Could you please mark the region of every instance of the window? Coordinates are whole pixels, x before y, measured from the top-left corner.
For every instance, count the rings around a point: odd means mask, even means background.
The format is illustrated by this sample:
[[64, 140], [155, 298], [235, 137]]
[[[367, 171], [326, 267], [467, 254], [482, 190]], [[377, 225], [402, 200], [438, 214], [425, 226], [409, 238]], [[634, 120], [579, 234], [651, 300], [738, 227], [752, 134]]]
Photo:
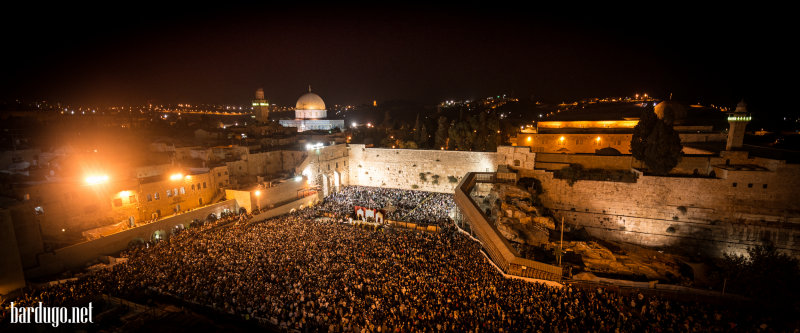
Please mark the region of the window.
[[147, 200], [148, 202], [152, 201], [152, 196], [151, 194], [147, 194]]
[[159, 197], [159, 193], [157, 192], [155, 193], [154, 194], [154, 200], [158, 200], [160, 199]]
[[208, 187], [207, 186], [206, 182], [201, 183], [203, 184], [203, 187], [204, 189]]
[[194, 191], [195, 190], [195, 186], [193, 183], [191, 186], [191, 190]]
[[115, 207], [119, 207], [122, 206], [122, 199], [120, 198], [115, 198], [113, 202], [113, 203]]
[[520, 166], [521, 164], [520, 160], [514, 160], [514, 166]]
[[748, 188], [752, 188], [753, 186], [753, 184], [752, 183], [748, 183]]
[[198, 200], [199, 205], [202, 206], [203, 204], [203, 199], [201, 196]]
[[173, 190], [173, 195], [176, 196], [178, 195], [178, 190], [179, 189], [175, 188]]
[[225, 170], [224, 175], [228, 175], [228, 171], [226, 171]]
[[181, 195], [185, 194], [185, 187], [180, 187], [180, 194], [183, 194]]
[[218, 187], [223, 187], [223, 183], [221, 182], [219, 182], [218, 185]]
[[738, 184], [735, 182], [733, 184], [732, 182], [732, 187], [737, 187]]
[[763, 184], [762, 187], [764, 189], [766, 189], [768, 187], [767, 184]]
[[335, 166], [338, 170], [339, 166], [339, 163], [337, 162], [335, 164]]
[[221, 176], [221, 174], [222, 173], [218, 172], [218, 176]]
[[196, 186], [197, 190], [200, 190], [201, 189], [201, 185], [199, 182]]

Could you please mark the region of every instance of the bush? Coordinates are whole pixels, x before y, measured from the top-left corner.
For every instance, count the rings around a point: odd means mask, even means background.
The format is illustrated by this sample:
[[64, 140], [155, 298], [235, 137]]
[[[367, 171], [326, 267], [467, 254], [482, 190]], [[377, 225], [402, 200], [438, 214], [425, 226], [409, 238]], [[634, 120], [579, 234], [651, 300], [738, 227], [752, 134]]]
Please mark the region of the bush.
[[424, 182], [428, 181], [427, 180], [426, 174], [423, 172], [421, 173], [419, 173], [420, 180]]
[[458, 181], [458, 179], [454, 176], [448, 176], [448, 181], [451, 183], [457, 183]]
[[727, 291], [738, 293], [761, 300], [766, 304], [775, 306], [773, 310], [790, 311], [800, 304], [797, 300], [800, 296], [800, 287], [796, 284], [800, 279], [800, 260], [778, 251], [773, 244], [748, 248], [748, 256], [725, 254], [723, 258], [718, 264], [719, 269], [715, 277], [718, 288], [722, 287], [723, 281], [727, 278]]
[[686, 214], [687, 212], [687, 208], [684, 206], [678, 206], [677, 208], [682, 214]]
[[412, 189], [417, 189], [420, 187], [418, 185], [414, 184], [410, 187], [412, 187]]

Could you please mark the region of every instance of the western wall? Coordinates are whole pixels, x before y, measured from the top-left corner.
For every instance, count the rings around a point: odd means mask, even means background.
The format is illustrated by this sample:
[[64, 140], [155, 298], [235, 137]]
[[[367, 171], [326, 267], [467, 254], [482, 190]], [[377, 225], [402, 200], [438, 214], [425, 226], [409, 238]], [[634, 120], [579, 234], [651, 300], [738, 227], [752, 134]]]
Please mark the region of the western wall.
[[[355, 144], [330, 147], [341, 164], [346, 164], [350, 172], [342, 173], [341, 185], [358, 185], [452, 193], [458, 181], [468, 172], [496, 171], [498, 165], [507, 165], [518, 171], [521, 177], [534, 177], [541, 183], [541, 202], [558, 218], [564, 217], [568, 223], [585, 227], [589, 233], [597, 237], [654, 247], [674, 247], [685, 252], [719, 256], [725, 253], [744, 253], [748, 247], [770, 241], [783, 251], [800, 257], [800, 203], [794, 195], [800, 183], [800, 166], [770, 159], [750, 158], [741, 152], [724, 152], [718, 157], [686, 157], [676, 169], [681, 174], [664, 177], [645, 175], [636, 169], [640, 165], [629, 156], [606, 157], [602, 156], [531, 153], [529, 147], [498, 147], [498, 152], [472, 152], [371, 148]], [[553, 171], [577, 161], [587, 168], [597, 168], [628, 170], [638, 175], [634, 182], [578, 180], [571, 185], [567, 180], [555, 178]], [[540, 158], [543, 168], [538, 167]]]

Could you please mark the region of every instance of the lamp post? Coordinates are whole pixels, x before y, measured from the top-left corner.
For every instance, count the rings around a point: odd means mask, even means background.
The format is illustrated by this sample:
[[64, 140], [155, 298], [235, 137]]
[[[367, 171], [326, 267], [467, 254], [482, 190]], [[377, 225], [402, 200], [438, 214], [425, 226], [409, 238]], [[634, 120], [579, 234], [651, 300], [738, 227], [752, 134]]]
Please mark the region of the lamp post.
[[257, 208], [259, 211], [260, 213], [260, 198], [261, 192], [260, 190], [256, 190], [254, 193], [256, 197]]

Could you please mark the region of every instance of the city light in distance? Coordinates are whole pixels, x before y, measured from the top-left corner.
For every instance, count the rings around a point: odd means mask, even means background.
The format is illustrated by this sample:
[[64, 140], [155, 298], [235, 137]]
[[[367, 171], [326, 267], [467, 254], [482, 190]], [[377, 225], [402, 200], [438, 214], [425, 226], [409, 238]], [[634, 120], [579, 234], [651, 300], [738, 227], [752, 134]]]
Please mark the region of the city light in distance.
[[110, 176], [106, 175], [92, 175], [85, 178], [86, 183], [90, 185], [94, 185], [108, 182]]

